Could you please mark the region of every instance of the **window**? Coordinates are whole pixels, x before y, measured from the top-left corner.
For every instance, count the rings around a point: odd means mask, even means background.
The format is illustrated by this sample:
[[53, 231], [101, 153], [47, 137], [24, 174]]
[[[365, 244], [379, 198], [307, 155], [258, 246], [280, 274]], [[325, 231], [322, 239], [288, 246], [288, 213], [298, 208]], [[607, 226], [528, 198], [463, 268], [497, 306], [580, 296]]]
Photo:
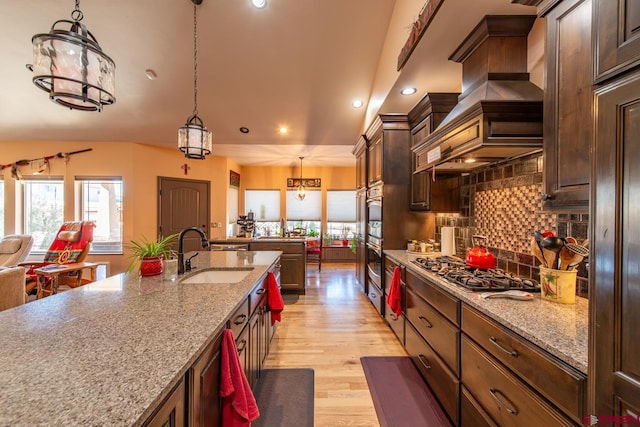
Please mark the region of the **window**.
[[229, 187], [227, 197], [228, 222], [227, 225], [227, 236], [231, 237], [235, 235], [235, 227], [238, 217], [238, 189], [234, 187]]
[[286, 202], [287, 226], [288, 230], [294, 232], [301, 228], [309, 236], [319, 235], [321, 223], [321, 191], [307, 190], [305, 198], [301, 201], [296, 196], [297, 190], [287, 190]]
[[94, 236], [91, 249], [92, 253], [123, 253], [123, 247], [122, 237], [123, 233], [122, 204], [123, 182], [121, 177], [76, 177], [76, 189], [78, 195], [80, 215], [76, 215], [83, 221], [91, 221], [95, 223]]
[[46, 252], [51, 243], [54, 239], [58, 230], [64, 221], [64, 183], [61, 177], [52, 177], [46, 180], [27, 179], [26, 176], [23, 181], [19, 181], [23, 187], [23, 211], [24, 233], [32, 235], [34, 239], [33, 252]]
[[280, 233], [280, 221], [281, 217], [280, 208], [280, 190], [245, 190], [245, 215], [250, 211], [254, 213], [255, 227], [255, 235], [263, 235], [265, 236], [276, 235]]
[[329, 190], [327, 193], [327, 231], [326, 235], [332, 239], [341, 240], [349, 240], [354, 236], [356, 225], [356, 190]]

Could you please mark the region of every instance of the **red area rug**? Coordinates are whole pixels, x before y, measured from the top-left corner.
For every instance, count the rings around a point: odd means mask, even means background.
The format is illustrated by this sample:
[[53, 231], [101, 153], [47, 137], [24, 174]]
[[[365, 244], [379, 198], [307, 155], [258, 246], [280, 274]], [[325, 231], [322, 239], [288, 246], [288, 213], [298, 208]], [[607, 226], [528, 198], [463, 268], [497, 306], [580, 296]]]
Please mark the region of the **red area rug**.
[[453, 426], [445, 412], [424, 381], [419, 372], [409, 357], [361, 357], [361, 361], [378, 418], [381, 427], [402, 427], [413, 426], [434, 427]]

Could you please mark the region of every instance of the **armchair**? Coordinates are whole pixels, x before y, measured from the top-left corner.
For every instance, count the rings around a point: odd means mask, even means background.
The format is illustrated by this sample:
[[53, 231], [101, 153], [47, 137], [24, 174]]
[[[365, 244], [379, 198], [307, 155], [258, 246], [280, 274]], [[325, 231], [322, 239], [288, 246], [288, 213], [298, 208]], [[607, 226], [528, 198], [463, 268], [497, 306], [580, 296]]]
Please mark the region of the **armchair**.
[[0, 241], [0, 266], [8, 267], [17, 265], [24, 261], [28, 256], [33, 245], [33, 237], [30, 235], [20, 235], [14, 234], [4, 236]]
[[[28, 268], [27, 272], [26, 289], [28, 295], [38, 288], [38, 278], [34, 270], [45, 266], [49, 264], [63, 264], [69, 266], [73, 264], [83, 262], [89, 252], [93, 238], [93, 231], [95, 224], [89, 221], [70, 221], [62, 224], [48, 250], [42, 262], [26, 262], [19, 264]], [[61, 275], [57, 279], [59, 284], [65, 284], [71, 287], [76, 287], [82, 284], [82, 270], [81, 269]], [[38, 289], [39, 298], [45, 289]], [[45, 287], [49, 284], [45, 283]]]
[[24, 304], [26, 302], [25, 285], [25, 268], [21, 267], [0, 267], [0, 311], [4, 310]]

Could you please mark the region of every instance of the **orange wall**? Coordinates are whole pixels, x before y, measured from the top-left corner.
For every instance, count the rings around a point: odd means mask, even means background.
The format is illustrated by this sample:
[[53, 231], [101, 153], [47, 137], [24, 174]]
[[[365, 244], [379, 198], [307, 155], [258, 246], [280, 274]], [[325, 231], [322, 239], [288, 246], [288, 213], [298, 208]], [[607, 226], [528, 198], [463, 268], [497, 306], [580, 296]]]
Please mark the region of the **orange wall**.
[[[125, 242], [143, 235], [150, 237], [157, 234], [157, 177], [161, 176], [181, 178], [185, 176], [181, 166], [186, 163], [190, 168], [186, 177], [190, 179], [206, 180], [211, 182], [211, 221], [225, 223], [227, 208], [226, 203], [229, 169], [239, 170], [238, 165], [224, 158], [213, 155], [202, 161], [185, 159], [181, 153], [174, 149], [131, 143], [81, 142], [1, 142], [0, 164], [10, 164], [22, 159], [36, 159], [62, 152], [68, 152], [91, 148], [92, 151], [71, 156], [66, 164], [62, 159], [52, 159], [49, 175], [65, 177], [65, 220], [75, 220], [74, 179], [77, 175], [102, 176], [122, 176], [124, 183], [123, 209], [124, 237]], [[21, 232], [21, 226], [16, 219], [16, 189], [15, 180], [11, 177], [10, 168], [4, 168], [3, 173], [5, 192], [5, 234]], [[110, 274], [123, 272], [129, 263], [125, 255], [89, 255], [88, 261], [110, 261]], [[210, 237], [217, 238], [224, 237], [224, 229], [210, 228]], [[29, 166], [23, 166], [20, 171], [26, 175], [31, 173]], [[225, 197], [217, 197], [220, 193]]]

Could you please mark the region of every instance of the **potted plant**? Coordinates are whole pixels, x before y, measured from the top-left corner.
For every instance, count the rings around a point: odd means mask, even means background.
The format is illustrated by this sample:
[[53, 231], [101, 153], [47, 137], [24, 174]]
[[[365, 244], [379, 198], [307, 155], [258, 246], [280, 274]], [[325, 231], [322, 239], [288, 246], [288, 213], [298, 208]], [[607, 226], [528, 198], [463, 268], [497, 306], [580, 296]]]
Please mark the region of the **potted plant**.
[[163, 259], [175, 258], [175, 252], [172, 248], [173, 243], [177, 240], [179, 234], [173, 234], [165, 237], [161, 236], [155, 241], [149, 241], [146, 237], [142, 236], [140, 240], [132, 240], [124, 246], [129, 252], [129, 257], [131, 261], [126, 271], [131, 272], [138, 269], [141, 276], [150, 276], [162, 274], [163, 269]]

